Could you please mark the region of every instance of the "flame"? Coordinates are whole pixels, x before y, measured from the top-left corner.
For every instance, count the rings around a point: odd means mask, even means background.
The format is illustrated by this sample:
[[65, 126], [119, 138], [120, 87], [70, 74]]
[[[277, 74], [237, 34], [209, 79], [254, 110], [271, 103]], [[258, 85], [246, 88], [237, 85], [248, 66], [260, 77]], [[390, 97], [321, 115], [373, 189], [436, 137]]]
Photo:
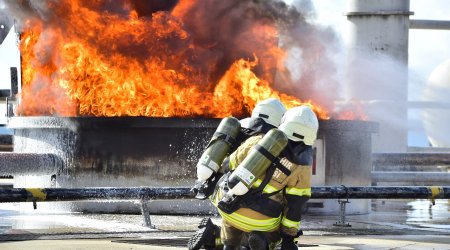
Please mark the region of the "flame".
[[360, 101], [352, 100], [341, 106], [339, 111], [338, 113], [337, 111], [335, 115], [333, 115], [336, 119], [343, 120], [358, 120], [367, 121], [368, 119], [367, 115], [365, 114], [363, 105]]
[[200, 117], [221, 117], [230, 116], [243, 117], [249, 114], [257, 102], [270, 97], [279, 98], [288, 108], [304, 104], [311, 106], [321, 119], [328, 119], [328, 112], [310, 100], [304, 101], [280, 92], [271, 87], [276, 70], [283, 70], [280, 66], [286, 53], [277, 46], [278, 34], [276, 24], [268, 22], [257, 23], [235, 38], [240, 41], [251, 40], [251, 44], [236, 44], [237, 51], [244, 50], [254, 55], [254, 60], [238, 56], [221, 71], [223, 62], [218, 54], [220, 43], [197, 42], [184, 23], [195, 1], [183, 0], [171, 11], [160, 11], [153, 13], [151, 17], [139, 17], [138, 13], [125, 3], [122, 7], [128, 14], [99, 11], [101, 0], [89, 2], [81, 1], [62, 0], [57, 2], [48, 1], [47, 6], [56, 18], [52, 22], [34, 18], [27, 20], [21, 38], [20, 48], [22, 55], [22, 81], [21, 102], [17, 112], [22, 115], [97, 116]]
[[319, 106], [313, 104], [311, 100], [304, 102], [294, 97], [284, 94], [272, 89], [267, 81], [258, 78], [252, 70], [258, 63], [258, 60], [250, 61], [242, 59], [233, 64], [216, 86], [214, 93], [214, 102], [218, 103], [222, 102], [227, 103], [242, 103], [243, 106], [238, 106], [226, 105], [222, 107], [220, 116], [224, 116], [228, 114], [235, 114], [241, 110], [252, 110], [256, 103], [265, 99], [272, 97], [279, 98], [288, 109], [297, 106], [305, 104], [309, 106], [323, 119], [328, 119], [327, 112]]

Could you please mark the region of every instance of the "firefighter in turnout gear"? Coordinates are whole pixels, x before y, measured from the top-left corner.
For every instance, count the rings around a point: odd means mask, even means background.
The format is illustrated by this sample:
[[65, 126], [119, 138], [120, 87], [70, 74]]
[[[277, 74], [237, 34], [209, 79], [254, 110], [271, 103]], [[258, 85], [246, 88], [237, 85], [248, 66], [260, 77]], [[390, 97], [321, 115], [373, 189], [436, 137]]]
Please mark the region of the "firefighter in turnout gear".
[[284, 132], [289, 139], [289, 143], [283, 159], [289, 166], [291, 173], [282, 183], [284, 184], [284, 200], [286, 203], [284, 207], [280, 230], [280, 234], [282, 239], [281, 249], [285, 250], [298, 249], [293, 240], [302, 233], [299, 230], [301, 222], [301, 209], [309, 199], [311, 195], [311, 181], [313, 157], [313, 145], [316, 139], [319, 126], [318, 119], [316, 115], [309, 106], [305, 105], [289, 109], [283, 117], [279, 129]]
[[239, 249], [244, 235], [247, 239], [249, 249], [273, 249], [281, 241], [281, 249], [297, 249], [294, 239], [300, 234], [301, 208], [307, 201], [311, 194], [311, 170], [313, 154], [312, 146], [316, 139], [318, 128], [318, 119], [310, 107], [305, 105], [290, 109], [284, 115], [278, 129], [284, 133], [288, 139], [287, 144], [279, 155], [273, 155], [271, 151], [261, 146], [260, 142], [268, 135], [258, 134], [249, 138], [230, 155], [229, 161], [225, 162], [231, 174], [247, 162], [246, 157], [258, 157], [262, 155], [272, 162], [271, 166], [262, 174], [256, 176], [248, 192], [233, 192], [232, 198], [227, 194], [230, 189], [228, 185], [229, 174], [225, 174], [218, 183], [212, 199], [222, 217], [221, 238], [225, 249]]
[[[234, 143], [231, 147], [229, 153], [233, 152], [240, 144], [249, 138], [256, 135], [263, 135], [272, 129], [278, 127], [280, 124], [281, 119], [286, 110], [283, 104], [277, 98], [271, 98], [258, 102], [252, 112], [251, 117], [240, 120], [241, 128], [239, 133]], [[200, 222], [199, 229], [190, 239], [188, 243], [188, 248], [191, 250], [199, 249], [203, 246], [207, 249], [213, 249], [222, 245], [220, 238], [220, 228], [212, 223], [211, 219], [205, 218]], [[200, 199], [205, 199], [209, 197], [216, 187], [216, 183], [223, 175], [225, 173], [229, 172], [229, 158], [226, 158], [220, 169], [215, 173], [205, 182], [203, 186], [198, 182], [192, 190], [196, 193], [196, 197]]]

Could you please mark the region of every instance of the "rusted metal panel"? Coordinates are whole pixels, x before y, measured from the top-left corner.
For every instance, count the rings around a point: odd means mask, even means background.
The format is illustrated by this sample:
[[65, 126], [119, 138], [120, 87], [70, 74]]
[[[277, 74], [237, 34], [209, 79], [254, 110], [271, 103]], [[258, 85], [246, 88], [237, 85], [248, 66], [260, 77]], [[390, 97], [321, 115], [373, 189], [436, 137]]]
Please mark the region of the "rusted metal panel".
[[57, 184], [62, 187], [105, 186], [162, 186], [166, 185], [175, 186], [183, 184], [195, 177], [195, 164], [221, 119], [195, 118], [165, 118], [129, 117], [12, 117], [8, 126], [14, 130], [14, 153], [48, 153], [56, 155], [62, 159], [63, 165], [56, 178]]
[[[106, 186], [127, 187], [139, 185], [146, 186], [181, 186], [195, 181], [195, 164], [219, 123], [221, 119], [207, 118], [164, 118], [142, 117], [12, 117], [9, 122], [8, 127], [14, 130], [14, 153], [42, 154], [47, 153], [56, 155], [62, 160], [63, 166], [56, 176], [57, 185], [63, 187]], [[376, 123], [361, 121], [331, 120], [320, 121], [319, 138], [325, 138], [330, 161], [343, 166], [356, 165], [354, 154], [364, 155], [361, 161], [370, 163], [370, 137], [372, 132], [377, 131], [378, 127]], [[359, 152], [345, 149], [344, 145], [357, 145], [353, 148]], [[364, 185], [368, 183], [342, 183], [348, 185]], [[341, 184], [340, 179], [330, 184]], [[337, 167], [333, 165], [331, 169], [336, 172]], [[38, 171], [30, 168], [31, 173]], [[344, 163], [341, 159], [348, 159]], [[36, 169], [42, 168], [36, 165]]]
[[[30, 187], [28, 183], [39, 183], [40, 188], [61, 187], [79, 188], [86, 187], [111, 187], [124, 188], [140, 186], [153, 187], [184, 187], [193, 185], [196, 179], [196, 162], [222, 119], [204, 118], [167, 118], [133, 117], [11, 117], [9, 127], [14, 130], [14, 153], [54, 154], [62, 159], [63, 167], [55, 176], [14, 176], [14, 187], [21, 188]], [[371, 155], [371, 133], [378, 131], [378, 123], [363, 121], [337, 120], [320, 120], [318, 136], [324, 143], [326, 181], [325, 185], [338, 185], [361, 186], [370, 185]], [[70, 207], [75, 211], [83, 211], [90, 210], [89, 205], [77, 202]], [[368, 205], [364, 205], [364, 211], [368, 209]], [[195, 205], [189, 207], [203, 208]], [[112, 208], [106, 211], [116, 211]]]

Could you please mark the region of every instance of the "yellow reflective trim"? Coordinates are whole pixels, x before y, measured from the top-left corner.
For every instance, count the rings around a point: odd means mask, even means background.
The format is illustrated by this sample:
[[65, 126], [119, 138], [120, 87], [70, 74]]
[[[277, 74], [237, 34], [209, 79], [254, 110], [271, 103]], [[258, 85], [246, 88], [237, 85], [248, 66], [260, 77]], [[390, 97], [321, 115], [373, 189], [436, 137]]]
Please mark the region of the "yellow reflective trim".
[[272, 193], [277, 191], [279, 190], [274, 187], [268, 184], [264, 187], [263, 192], [266, 193]]
[[[277, 191], [280, 189], [277, 189], [269, 184], [268, 184], [264, 187], [263, 192], [264, 193], [272, 193]], [[261, 185], [262, 181], [261, 179], [257, 179], [253, 185], [254, 188], [257, 188]]]
[[231, 214], [227, 214], [219, 209], [218, 210], [223, 219], [227, 220], [229, 222], [238, 226], [242, 229], [248, 232], [253, 231], [272, 231], [278, 228], [281, 220], [281, 215], [277, 218], [273, 218], [262, 220], [258, 220], [246, 217], [235, 212]]
[[236, 167], [235, 157], [231, 158], [233, 159], [230, 158], [229, 165], [230, 170], [234, 170]]
[[215, 239], [215, 245], [218, 246], [222, 246], [223, 244], [220, 237], [216, 238]]
[[265, 232], [272, 231], [276, 230], [279, 226], [279, 223], [275, 224], [270, 224], [263, 226], [262, 225], [246, 224], [241, 221], [237, 220], [235, 220], [231, 217], [225, 216], [224, 219], [235, 225], [244, 231], [250, 232], [253, 231], [263, 231]]
[[260, 179], [258, 179], [254, 182], [253, 187], [257, 188], [258, 187], [259, 187], [262, 182], [262, 180]]
[[46, 200], [46, 193], [44, 193], [42, 189], [38, 188], [25, 188], [31, 195], [32, 196], [30, 200], [30, 197], [29, 200], [42, 201]]
[[294, 221], [290, 220], [285, 217], [284, 216], [281, 222], [282, 225], [289, 228], [299, 228], [301, 223], [300, 221]]
[[262, 220], [252, 219], [240, 214], [236, 212], [235, 212], [230, 215], [234, 215], [235, 218], [245, 221], [251, 222], [251, 224], [258, 225], [265, 225], [269, 224], [274, 221], [277, 221], [278, 218], [273, 218]]
[[298, 188], [293, 187], [289, 188], [286, 188], [286, 193], [288, 194], [300, 196], [311, 196], [311, 188]]

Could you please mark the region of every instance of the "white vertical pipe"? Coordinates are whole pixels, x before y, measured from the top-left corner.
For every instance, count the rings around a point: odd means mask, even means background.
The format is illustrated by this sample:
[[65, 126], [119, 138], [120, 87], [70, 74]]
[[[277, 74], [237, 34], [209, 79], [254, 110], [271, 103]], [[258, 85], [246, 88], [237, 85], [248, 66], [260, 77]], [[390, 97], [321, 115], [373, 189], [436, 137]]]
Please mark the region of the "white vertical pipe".
[[409, 15], [413, 14], [409, 10], [409, 0], [349, 0], [347, 16], [349, 32], [347, 66], [346, 99], [361, 102], [369, 119], [380, 123], [380, 133], [374, 136], [373, 145], [374, 152], [405, 152], [407, 148], [407, 96], [408, 74], [407, 70], [408, 58]]

